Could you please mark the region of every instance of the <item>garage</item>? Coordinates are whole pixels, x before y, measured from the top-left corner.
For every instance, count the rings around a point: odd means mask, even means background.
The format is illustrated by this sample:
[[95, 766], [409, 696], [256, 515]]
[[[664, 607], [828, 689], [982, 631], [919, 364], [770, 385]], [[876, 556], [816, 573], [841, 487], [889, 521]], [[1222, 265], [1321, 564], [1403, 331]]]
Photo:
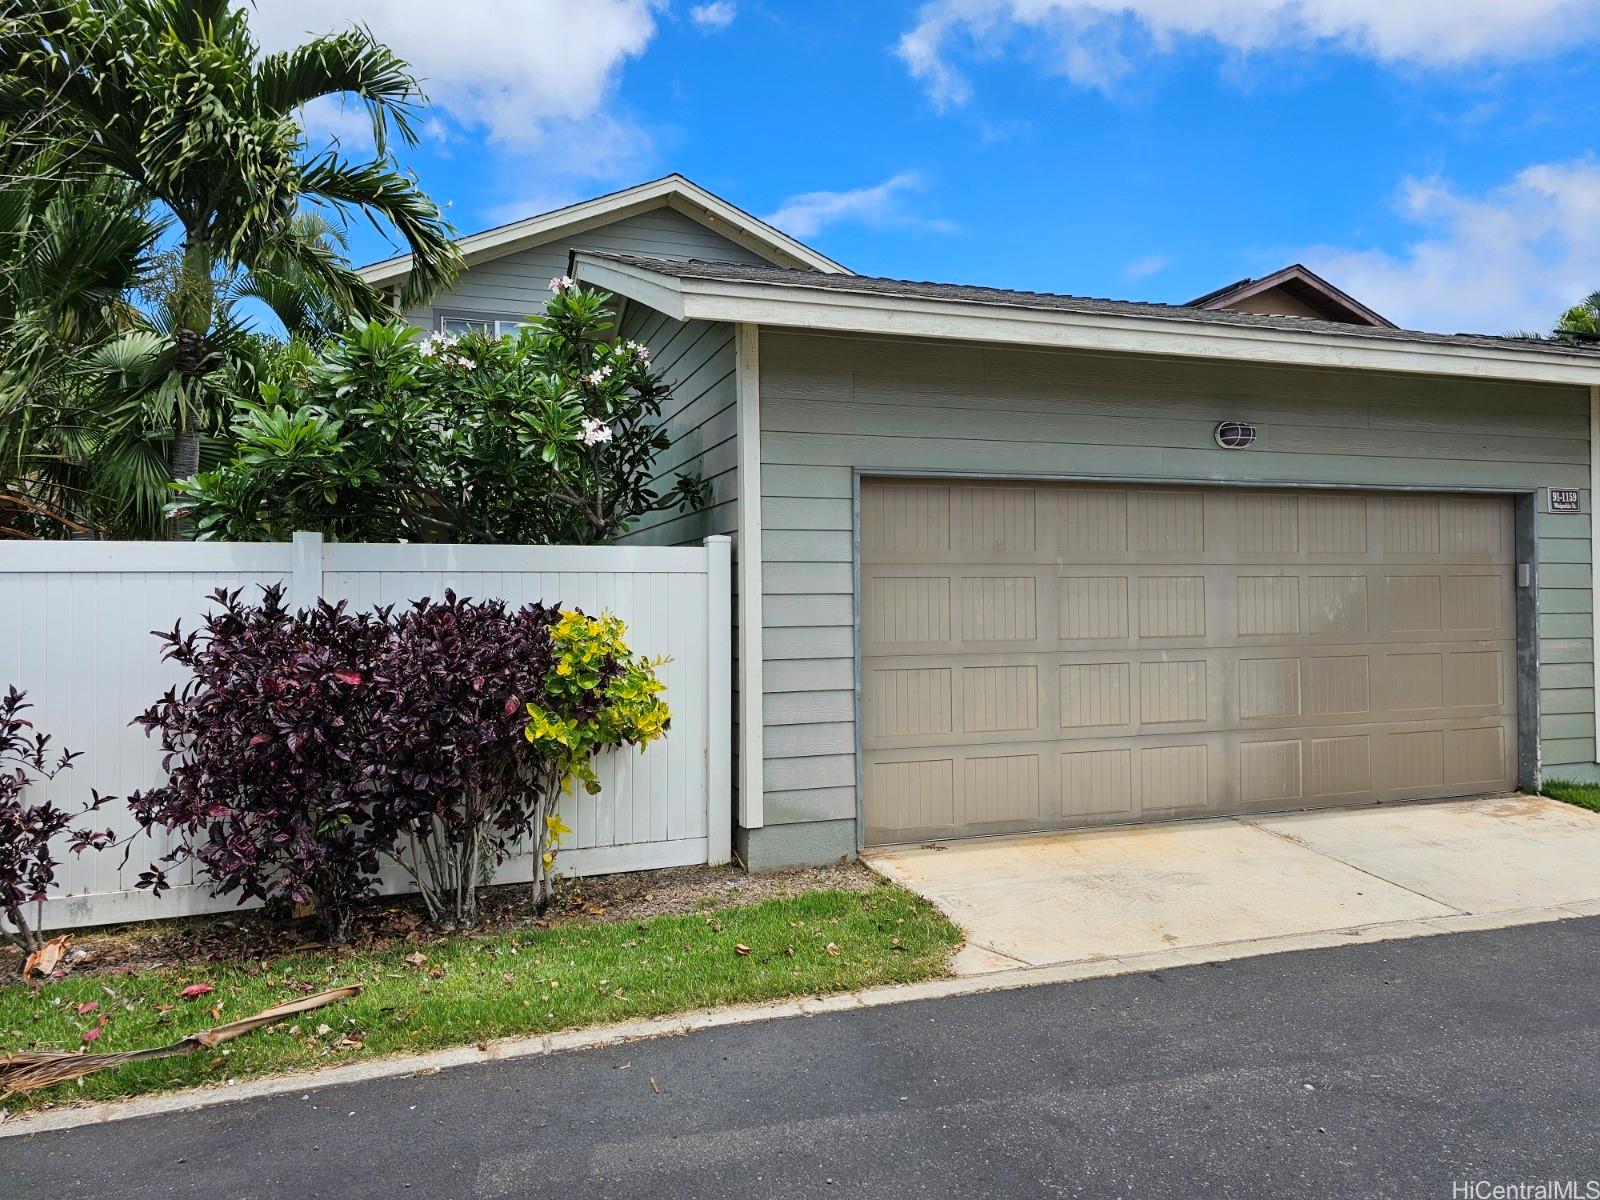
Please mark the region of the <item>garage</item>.
[[859, 580], [863, 842], [870, 844], [1509, 791], [1518, 770], [1514, 511], [1508, 497], [1471, 494], [867, 478], [860, 483]]

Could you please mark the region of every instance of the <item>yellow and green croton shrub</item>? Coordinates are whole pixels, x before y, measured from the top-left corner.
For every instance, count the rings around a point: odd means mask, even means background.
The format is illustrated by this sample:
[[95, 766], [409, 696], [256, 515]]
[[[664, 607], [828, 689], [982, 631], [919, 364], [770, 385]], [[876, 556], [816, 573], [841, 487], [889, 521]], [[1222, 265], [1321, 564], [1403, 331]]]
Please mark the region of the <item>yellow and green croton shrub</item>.
[[660, 697], [666, 688], [656, 672], [667, 660], [646, 658], [628, 647], [624, 622], [612, 614], [591, 617], [576, 609], [564, 611], [548, 632], [555, 659], [545, 678], [541, 701], [526, 704], [528, 721], [523, 734], [547, 769], [552, 786], [545, 787], [546, 809], [534, 826], [537, 853], [536, 878], [542, 896], [548, 897], [555, 854], [562, 836], [571, 832], [556, 810], [560, 795], [570, 794], [574, 778], [591, 794], [601, 791], [593, 760], [600, 751], [625, 746], [642, 747], [662, 737], [670, 725], [670, 709]]

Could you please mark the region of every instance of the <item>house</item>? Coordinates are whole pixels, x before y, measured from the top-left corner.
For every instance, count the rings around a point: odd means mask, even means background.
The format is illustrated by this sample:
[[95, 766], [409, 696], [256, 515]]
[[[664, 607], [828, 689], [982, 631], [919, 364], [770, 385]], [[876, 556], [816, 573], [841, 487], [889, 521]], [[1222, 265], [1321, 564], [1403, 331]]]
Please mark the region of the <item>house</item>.
[[1212, 311], [1229, 311], [1319, 319], [1332, 322], [1395, 329], [1395, 324], [1300, 264], [1293, 264], [1280, 270], [1259, 278], [1241, 280], [1190, 301], [1187, 306]]
[[[454, 293], [412, 317], [423, 325], [510, 320], [538, 307], [550, 277], [566, 272], [619, 298], [621, 335], [647, 343], [678, 397], [664, 477], [691, 467], [713, 482], [713, 506], [636, 530], [639, 541], [685, 542], [722, 532], [737, 539], [737, 850], [752, 867], [830, 860], [878, 844], [1256, 811], [1503, 792], [1553, 776], [1596, 779], [1591, 546], [1592, 431], [1600, 426], [1600, 355], [1558, 343], [1402, 331], [1299, 265], [1175, 306], [858, 276], [676, 176], [658, 182], [466, 239], [469, 268]], [[402, 277], [399, 261], [370, 269], [380, 284]]]

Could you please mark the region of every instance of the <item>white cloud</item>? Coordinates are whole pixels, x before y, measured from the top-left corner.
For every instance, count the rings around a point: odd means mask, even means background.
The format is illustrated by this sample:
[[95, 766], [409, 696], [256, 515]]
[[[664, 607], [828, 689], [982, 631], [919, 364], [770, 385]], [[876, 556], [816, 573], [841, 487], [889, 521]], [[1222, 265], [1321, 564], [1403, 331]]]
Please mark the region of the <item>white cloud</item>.
[[1127, 264], [1123, 269], [1124, 278], [1137, 281], [1148, 278], [1166, 269], [1172, 260], [1166, 255], [1152, 252]]
[[1600, 32], [1600, 4], [1595, 0], [929, 0], [897, 46], [899, 56], [939, 106], [958, 106], [971, 99], [971, 86], [955, 59], [999, 55], [1018, 43], [1077, 85], [1107, 90], [1134, 69], [1141, 57], [1170, 52], [1185, 40], [1201, 40], [1234, 54], [1325, 47], [1394, 64], [1439, 68], [1512, 60], [1567, 48]]
[[1349, 293], [1404, 327], [1450, 332], [1506, 332], [1512, 330], [1548, 330], [1561, 312], [1600, 285], [1600, 161], [1588, 158], [1567, 162], [1530, 165], [1504, 184], [1479, 195], [1464, 194], [1440, 178], [1407, 179], [1397, 199], [1402, 215], [1420, 228], [1422, 235], [1398, 252], [1322, 245], [1302, 251], [1302, 261]]
[[323, 97], [306, 106], [302, 119], [308, 142], [313, 149], [334, 148], [344, 155], [353, 157], [370, 153], [374, 146], [372, 123], [366, 109], [358, 103], [344, 103], [336, 97]]
[[950, 222], [915, 214], [907, 205], [908, 197], [924, 189], [929, 181], [920, 171], [900, 172], [877, 185], [842, 191], [818, 191], [799, 194], [786, 199], [775, 212], [762, 219], [797, 238], [814, 237], [835, 223], [852, 221], [879, 228], [894, 227], [950, 232], [956, 227]]
[[486, 129], [490, 139], [512, 149], [541, 149], [553, 135], [572, 134], [601, 110], [626, 62], [644, 52], [656, 32], [656, 16], [665, 0], [453, 0], [264, 0], [251, 10], [251, 23], [266, 49], [281, 49], [304, 41], [308, 35], [363, 24], [411, 64], [436, 108], [461, 125]]
[[731, 25], [735, 18], [737, 10], [732, 0], [711, 0], [711, 2], [695, 5], [690, 10], [690, 17], [697, 26], [707, 30], [721, 30]]

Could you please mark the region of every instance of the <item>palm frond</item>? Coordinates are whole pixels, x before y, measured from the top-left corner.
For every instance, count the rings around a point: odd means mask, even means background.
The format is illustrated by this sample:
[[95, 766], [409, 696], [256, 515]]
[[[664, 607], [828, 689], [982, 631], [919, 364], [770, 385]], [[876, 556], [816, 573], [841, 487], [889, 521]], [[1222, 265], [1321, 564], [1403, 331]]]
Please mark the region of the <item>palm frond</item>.
[[352, 163], [330, 151], [304, 167], [304, 195], [309, 201], [328, 203], [339, 209], [351, 207], [358, 209], [382, 232], [379, 216], [390, 223], [406, 244], [412, 257], [412, 268], [401, 296], [402, 305], [421, 303], [453, 282], [463, 263], [450, 227], [433, 201], [409, 178], [398, 174], [383, 162]]
[[356, 96], [367, 109], [378, 154], [386, 156], [390, 126], [406, 145], [415, 144], [414, 110], [424, 97], [407, 64], [363, 27], [355, 27], [340, 33], [321, 37], [290, 50], [263, 57], [257, 67], [254, 87], [261, 111], [285, 116], [319, 98], [346, 95]]

